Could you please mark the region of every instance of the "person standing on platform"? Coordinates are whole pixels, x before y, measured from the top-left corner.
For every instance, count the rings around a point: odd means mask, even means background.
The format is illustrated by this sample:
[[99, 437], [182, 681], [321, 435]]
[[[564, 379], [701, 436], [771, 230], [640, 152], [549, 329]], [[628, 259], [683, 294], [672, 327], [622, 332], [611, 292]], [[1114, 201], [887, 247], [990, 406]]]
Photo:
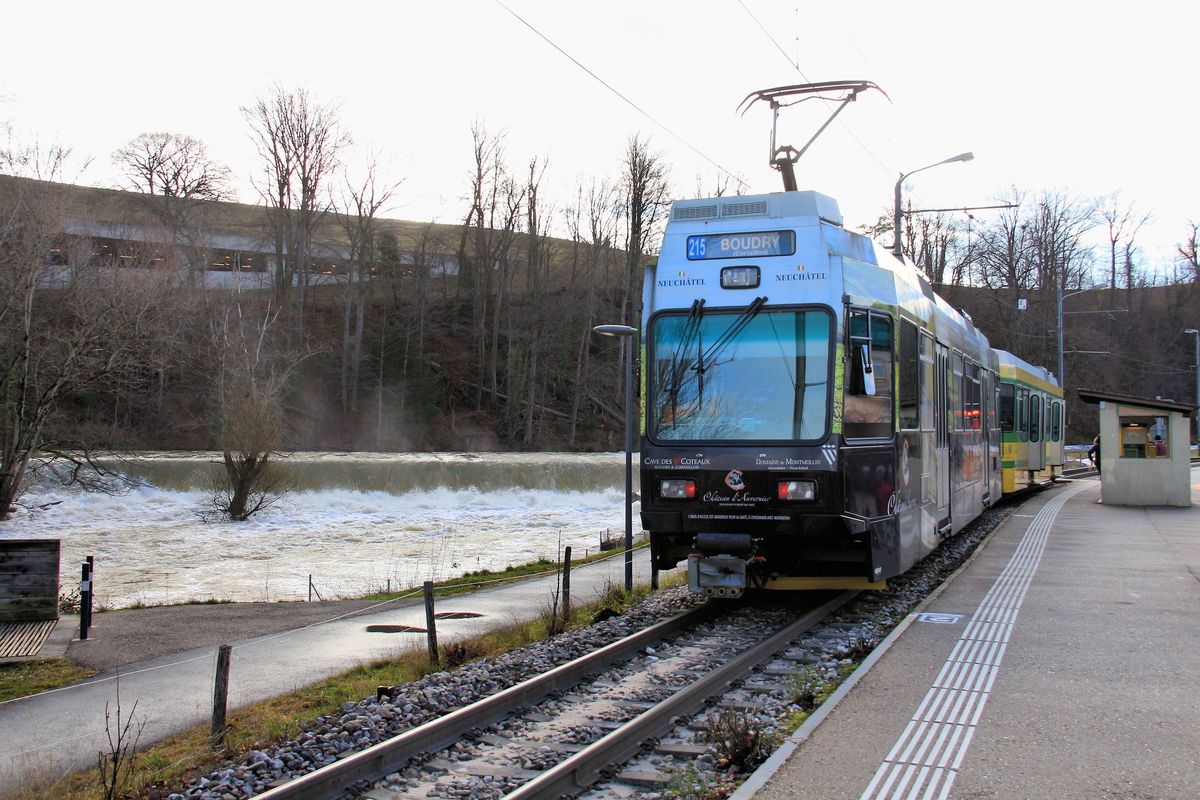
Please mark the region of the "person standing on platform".
[[1096, 470], [1099, 476], [1101, 473], [1101, 452], [1100, 437], [1098, 434], [1094, 439], [1092, 446], [1089, 450], [1087, 455], [1093, 466]]

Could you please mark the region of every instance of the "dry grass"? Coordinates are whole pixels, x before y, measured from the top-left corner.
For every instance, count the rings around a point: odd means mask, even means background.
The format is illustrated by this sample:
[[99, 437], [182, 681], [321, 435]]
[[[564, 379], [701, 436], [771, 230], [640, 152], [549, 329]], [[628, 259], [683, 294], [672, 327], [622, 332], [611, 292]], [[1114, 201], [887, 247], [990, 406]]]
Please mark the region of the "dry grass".
[[[307, 723], [319, 716], [337, 712], [342, 704], [374, 695], [378, 686], [410, 683], [433, 671], [423, 647], [392, 658], [363, 665], [304, 688], [238, 710], [229, 714], [225, 751], [213, 754], [208, 747], [209, 725], [202, 725], [153, 745], [136, 754], [132, 777], [125, 790], [128, 797], [145, 798], [167, 795], [162, 789], [184, 785], [191, 777], [207, 774], [229, 762], [241, 762], [250, 751], [295, 737]], [[442, 662], [448, 665], [499, 655], [547, 637], [546, 620], [537, 619], [500, 629], [443, 648]], [[96, 800], [103, 797], [98, 769], [92, 769], [53, 779], [38, 779], [32, 771], [19, 789], [4, 792], [3, 800], [41, 800], [47, 796], [67, 800]], [[641, 587], [628, 596], [618, 587], [610, 587], [601, 602], [573, 608], [569, 628], [588, 625], [602, 608], [620, 611], [648, 594], [648, 589]]]
[[0, 665], [0, 702], [14, 699], [70, 684], [94, 675], [94, 671], [77, 665], [65, 658], [58, 658], [4, 665]]

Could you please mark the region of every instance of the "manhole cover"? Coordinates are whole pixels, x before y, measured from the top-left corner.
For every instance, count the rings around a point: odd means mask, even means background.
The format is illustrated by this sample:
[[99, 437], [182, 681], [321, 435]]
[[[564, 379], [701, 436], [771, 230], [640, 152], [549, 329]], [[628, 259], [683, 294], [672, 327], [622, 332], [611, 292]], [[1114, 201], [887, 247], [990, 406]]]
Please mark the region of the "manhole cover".
[[440, 612], [435, 614], [435, 619], [465, 619], [482, 617], [483, 615], [479, 613], [469, 612]]
[[425, 633], [426, 629], [412, 626], [395, 624], [376, 624], [367, 626], [367, 632], [396, 633]]

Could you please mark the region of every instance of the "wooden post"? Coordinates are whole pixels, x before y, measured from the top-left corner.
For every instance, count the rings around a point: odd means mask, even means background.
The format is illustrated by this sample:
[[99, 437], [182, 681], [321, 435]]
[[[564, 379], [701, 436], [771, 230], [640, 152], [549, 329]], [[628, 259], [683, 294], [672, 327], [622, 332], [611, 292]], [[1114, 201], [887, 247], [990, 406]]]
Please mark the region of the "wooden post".
[[212, 719], [210, 737], [210, 747], [215, 750], [224, 746], [227, 727], [226, 722], [228, 687], [232, 646], [226, 644], [218, 647], [214, 685]]
[[434, 667], [440, 667], [436, 630], [434, 603], [434, 590], [432, 581], [424, 581], [424, 594], [429, 660]]
[[563, 606], [563, 618], [564, 628], [570, 619], [570, 581], [572, 549], [569, 545], [564, 548], [564, 554], [562, 584]]

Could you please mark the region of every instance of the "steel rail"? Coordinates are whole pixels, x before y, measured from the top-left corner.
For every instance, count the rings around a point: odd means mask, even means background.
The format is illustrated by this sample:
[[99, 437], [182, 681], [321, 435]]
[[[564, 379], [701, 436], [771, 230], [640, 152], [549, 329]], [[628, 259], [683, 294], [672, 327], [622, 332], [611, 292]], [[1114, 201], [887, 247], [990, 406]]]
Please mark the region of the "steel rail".
[[622, 763], [638, 752], [646, 740], [663, 735], [673, 727], [679, 717], [697, 711], [707, 699], [744, 675], [760, 663], [767, 660], [790, 642], [857, 595], [858, 591], [848, 591], [840, 594], [682, 690], [505, 796], [503, 800], [540, 800], [574, 795], [585, 790], [600, 778], [601, 772], [613, 764]]
[[457, 742], [468, 731], [495, 723], [520, 706], [539, 702], [551, 693], [574, 686], [587, 675], [598, 671], [715, 613], [715, 605], [710, 603], [672, 617], [530, 679], [489, 696], [363, 750], [352, 753], [334, 763], [297, 777], [255, 796], [257, 800], [323, 800], [335, 796], [360, 781], [372, 781], [403, 768], [411, 758], [419, 754], [436, 752]]

